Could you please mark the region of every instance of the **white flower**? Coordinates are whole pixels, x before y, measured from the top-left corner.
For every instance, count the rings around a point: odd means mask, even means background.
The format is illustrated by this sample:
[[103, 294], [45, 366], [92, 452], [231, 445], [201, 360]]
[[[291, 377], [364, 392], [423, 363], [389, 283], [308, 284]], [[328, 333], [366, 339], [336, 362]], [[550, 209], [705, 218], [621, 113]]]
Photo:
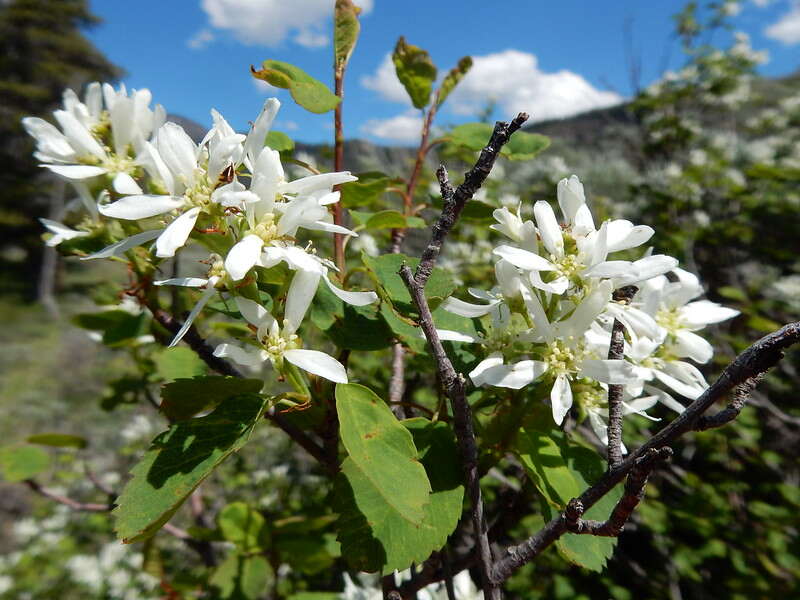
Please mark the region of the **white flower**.
[[300, 349], [300, 340], [296, 333], [311, 302], [319, 279], [315, 274], [302, 271], [298, 271], [293, 278], [287, 295], [283, 326], [263, 307], [254, 301], [236, 296], [236, 303], [242, 315], [249, 323], [257, 328], [256, 337], [261, 349], [247, 349], [231, 344], [221, 344], [215, 349], [214, 356], [229, 358], [240, 364], [247, 366], [257, 366], [269, 360], [277, 370], [282, 371], [284, 360], [306, 371], [337, 383], [348, 383], [345, 367], [334, 358], [320, 351]]
[[137, 167], [134, 157], [153, 131], [163, 123], [166, 113], [160, 105], [150, 110], [151, 95], [148, 89], [133, 90], [129, 96], [123, 85], [117, 92], [108, 84], [94, 82], [87, 86], [84, 102], [80, 102], [76, 94], [69, 89], [64, 92], [62, 108], [52, 113], [62, 130], [37, 117], [26, 117], [21, 121], [26, 130], [37, 142], [36, 158], [42, 161], [42, 166], [60, 176], [73, 181], [81, 181], [103, 175], [111, 175], [114, 189], [120, 194], [141, 194], [141, 189], [132, 176]]
[[[653, 234], [652, 227], [636, 226], [625, 220], [605, 221], [597, 231], [584, 197], [583, 186], [574, 174], [571, 178], [561, 180], [558, 185], [558, 201], [566, 222], [564, 229], [559, 225], [552, 208], [547, 201], [540, 201], [533, 205], [537, 231], [546, 256], [540, 255], [532, 231], [534, 226], [530, 221], [524, 222], [504, 208], [494, 212], [499, 225], [491, 226], [529, 249], [500, 245], [494, 251], [495, 255], [506, 260], [526, 273], [532, 286], [547, 292], [559, 295], [591, 278], [613, 279], [616, 288], [664, 273], [677, 266], [677, 260], [666, 256], [647, 256], [637, 261], [607, 261], [608, 253], [637, 247], [646, 242]], [[543, 279], [542, 273], [549, 273], [547, 282]]]

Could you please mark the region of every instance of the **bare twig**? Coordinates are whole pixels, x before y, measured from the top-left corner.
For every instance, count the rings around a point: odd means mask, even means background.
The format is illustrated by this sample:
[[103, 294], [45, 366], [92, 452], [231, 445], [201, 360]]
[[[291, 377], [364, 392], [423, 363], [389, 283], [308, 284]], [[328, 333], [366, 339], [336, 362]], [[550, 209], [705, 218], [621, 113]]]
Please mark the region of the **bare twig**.
[[[623, 441], [622, 437], [623, 411], [622, 401], [623, 395], [623, 386], [619, 384], [609, 384], [608, 391], [608, 402], [609, 420], [607, 429], [608, 443], [608, 469], [614, 469], [622, 462], [623, 452], [622, 454]], [[612, 327], [611, 338], [608, 355], [608, 359], [619, 360], [624, 357], [624, 341], [625, 328], [621, 321], [615, 318]], [[613, 300], [625, 304], [629, 303], [638, 290], [635, 286], [626, 286], [614, 291]]]
[[487, 146], [482, 150], [473, 168], [465, 174], [464, 182], [454, 191], [449, 183], [446, 170], [441, 165], [437, 172], [443, 199], [442, 213], [432, 229], [432, 234], [415, 273], [406, 265], [401, 268], [400, 274], [419, 312], [419, 324], [425, 335], [437, 366], [438, 377], [445, 392], [451, 403], [454, 420], [454, 427], [461, 455], [467, 490], [471, 503], [471, 511], [484, 595], [490, 600], [499, 600], [501, 596], [500, 588], [493, 583], [491, 576], [493, 560], [488, 539], [488, 530], [484, 513], [478, 466], [478, 450], [473, 425], [471, 409], [466, 399], [465, 378], [455, 370], [440, 341], [424, 292], [425, 285], [433, 269], [445, 239], [457, 220], [463, 208], [486, 179], [502, 147], [527, 119], [528, 114], [520, 113], [511, 123], [497, 122]]
[[[403, 212], [405, 216], [413, 216], [413, 205], [414, 194], [420, 176], [425, 159], [431, 147], [428, 143], [432, 123], [438, 108], [438, 104], [439, 92], [437, 91], [434, 96], [424, 121], [421, 133], [420, 143], [418, 147], [416, 156], [415, 163], [403, 194]], [[390, 253], [396, 253], [400, 252], [408, 230], [404, 228], [392, 229], [391, 235], [392, 243]]]
[[571, 500], [564, 512], [566, 530], [572, 533], [609, 537], [615, 537], [619, 535], [636, 507], [643, 498], [648, 477], [659, 462], [664, 461], [672, 455], [672, 450], [668, 446], [657, 449], [651, 449], [636, 461], [628, 476], [623, 495], [617, 503], [606, 521], [585, 520], [581, 518], [585, 509], [579, 499]]
[[[346, 64], [343, 62], [336, 65], [334, 70], [335, 88], [335, 95], [341, 99], [335, 108], [334, 117], [335, 142], [334, 147], [334, 172], [344, 171], [344, 139], [342, 113], [344, 94], [344, 77]], [[339, 270], [339, 277], [343, 280], [346, 270], [346, 262], [344, 252], [344, 234], [334, 233], [334, 245], [335, 263]], [[342, 225], [343, 217], [341, 203], [333, 203], [333, 220], [335, 225]]]
[[763, 377], [762, 374], [745, 381], [734, 389], [731, 399], [726, 407], [713, 415], [704, 415], [699, 418], [693, 428], [697, 431], [702, 431], [723, 426], [737, 418], [754, 388]]
[[115, 507], [115, 503], [87, 503], [81, 502], [51, 491], [44, 488], [33, 479], [27, 479], [24, 482], [27, 487], [37, 494], [77, 511], [94, 512], [109, 512]]
[[[614, 469], [623, 461], [622, 446], [622, 430], [623, 412], [622, 408], [623, 384], [608, 384], [608, 409], [609, 417], [607, 429], [608, 445], [608, 469]], [[624, 326], [618, 319], [614, 319], [608, 355], [608, 359], [622, 359], [624, 352]]]
[[487, 178], [502, 147], [515, 132], [528, 120], [527, 113], [521, 113], [509, 123], [498, 122], [486, 147], [482, 150], [478, 159], [472, 169], [466, 173], [463, 183], [453, 190], [448, 180], [446, 168], [440, 166], [437, 173], [443, 200], [443, 209], [437, 223], [433, 225], [431, 240], [423, 253], [415, 275], [416, 282], [423, 287], [431, 273], [445, 239], [458, 219], [464, 207]]
[[[653, 450], [658, 450], [675, 442], [679, 437], [695, 428], [702, 414], [716, 402], [741, 385], [765, 373], [783, 357], [783, 351], [800, 341], [800, 322], [793, 322], [762, 338], [743, 352], [726, 368], [718, 379], [679, 416], [626, 458], [617, 468], [607, 471], [595, 484], [591, 486], [577, 499], [586, 511], [603, 497], [633, 469], [639, 460]], [[564, 527], [564, 515], [558, 515], [549, 522], [537, 533], [518, 546], [508, 548], [506, 556], [494, 563], [492, 574], [493, 581], [498, 584], [503, 582], [516, 570], [533, 559], [566, 531]]]

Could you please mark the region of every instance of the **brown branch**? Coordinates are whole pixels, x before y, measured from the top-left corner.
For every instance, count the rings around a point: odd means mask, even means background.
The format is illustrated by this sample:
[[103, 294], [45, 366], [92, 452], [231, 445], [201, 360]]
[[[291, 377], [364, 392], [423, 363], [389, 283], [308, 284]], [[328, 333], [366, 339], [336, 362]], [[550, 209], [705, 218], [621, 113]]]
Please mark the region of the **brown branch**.
[[[335, 94], [340, 100], [335, 108], [334, 115], [334, 129], [335, 133], [334, 148], [334, 172], [344, 171], [344, 138], [342, 112], [344, 96], [344, 85], [345, 63], [336, 65], [334, 70], [335, 88]], [[345, 277], [346, 265], [344, 250], [344, 234], [334, 233], [334, 245], [335, 263], [339, 270], [338, 274], [341, 280]], [[343, 217], [341, 202], [333, 203], [333, 220], [335, 225], [342, 225]], [[336, 186], [337, 191], [341, 186]]]
[[636, 461], [627, 478], [623, 495], [617, 503], [606, 521], [586, 520], [581, 518], [585, 508], [579, 499], [572, 499], [564, 511], [565, 529], [571, 533], [584, 534], [607, 537], [616, 537], [620, 534], [636, 507], [644, 497], [647, 480], [657, 464], [669, 458], [672, 454], [672, 449], [667, 446], [657, 449], [651, 449]]
[[723, 426], [737, 418], [754, 388], [763, 377], [763, 374], [747, 380], [734, 389], [731, 399], [726, 407], [713, 415], [703, 415], [697, 421], [694, 427], [695, 431], [702, 431]]
[[392, 373], [389, 384], [389, 402], [392, 409], [398, 419], [404, 418], [402, 403], [405, 392], [405, 350], [402, 344], [398, 341], [392, 345]]
[[[577, 499], [586, 511], [603, 497], [633, 469], [641, 458], [674, 442], [685, 433], [694, 429], [703, 414], [716, 402], [740, 386], [763, 375], [781, 359], [785, 350], [800, 341], [800, 322], [793, 322], [762, 338], [739, 355], [724, 370], [720, 377], [679, 416], [632, 453], [616, 468], [608, 471]], [[565, 532], [564, 515], [557, 515], [538, 532], [519, 545], [508, 548], [506, 556], [494, 563], [492, 577], [495, 584], [500, 584], [519, 568], [532, 560]]]
[[33, 479], [28, 479], [23, 481], [27, 487], [37, 494], [77, 511], [94, 512], [108, 512], [117, 506], [113, 503], [87, 503], [81, 502], [51, 491], [44, 488]]
[[[415, 190], [418, 183], [427, 154], [431, 148], [428, 143], [432, 123], [438, 108], [438, 104], [439, 92], [437, 91], [434, 96], [433, 100], [424, 120], [421, 135], [420, 143], [417, 150], [415, 163], [403, 194], [403, 213], [406, 217], [413, 215], [413, 202]], [[392, 229], [391, 235], [392, 243], [390, 253], [399, 253], [401, 249], [406, 236], [407, 228]]]

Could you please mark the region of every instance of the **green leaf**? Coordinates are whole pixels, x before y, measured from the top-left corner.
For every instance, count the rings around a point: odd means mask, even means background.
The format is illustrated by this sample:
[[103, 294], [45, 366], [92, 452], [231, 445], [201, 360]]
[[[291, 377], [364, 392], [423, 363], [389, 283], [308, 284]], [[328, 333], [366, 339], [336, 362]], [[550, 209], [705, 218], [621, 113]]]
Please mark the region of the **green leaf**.
[[145, 314], [134, 315], [122, 310], [109, 310], [99, 312], [79, 314], [72, 318], [72, 322], [77, 326], [88, 330], [99, 331], [103, 333], [103, 343], [110, 346], [117, 345], [138, 337], [147, 333], [148, 319]]
[[339, 348], [366, 351], [379, 350], [390, 346], [393, 339], [392, 331], [381, 316], [378, 307], [374, 304], [359, 307], [344, 303], [326, 285], [320, 285], [317, 290], [311, 310], [311, 319], [315, 326], [322, 330]]
[[[376, 282], [378, 293], [405, 314], [416, 313], [412, 300], [402, 279], [399, 274], [399, 269], [405, 263], [414, 271], [420, 260], [401, 254], [385, 254], [374, 258], [363, 253], [362, 259]], [[456, 286], [451, 274], [443, 269], [435, 267], [426, 285], [425, 292], [433, 311], [442, 300], [451, 295]]]
[[[508, 143], [502, 147], [500, 154], [510, 160], [529, 160], [545, 149], [550, 145], [550, 140], [546, 136], [519, 131], [512, 135]], [[450, 132], [449, 137], [452, 144], [474, 151], [479, 151], [488, 143], [493, 131], [493, 126], [487, 123], [468, 123], [456, 127]]]
[[407, 228], [422, 228], [426, 226], [425, 221], [420, 218], [411, 216], [407, 217], [398, 211], [394, 210], [386, 210], [375, 213], [370, 213], [351, 210], [350, 215], [359, 228], [368, 229], [384, 229]]
[[288, 597], [288, 600], [339, 600], [342, 598], [342, 594], [335, 592], [304, 591], [292, 595]]
[[348, 208], [355, 207], [366, 208], [376, 201], [387, 189], [395, 181], [385, 174], [381, 172], [367, 172], [357, 174], [358, 180], [353, 182], [349, 182], [341, 187], [341, 205]]
[[358, 19], [361, 9], [350, 0], [336, 0], [334, 16], [334, 48], [335, 66], [343, 69], [349, 60], [358, 39], [360, 30], [360, 24]]
[[263, 556], [243, 556], [232, 552], [218, 567], [208, 581], [215, 593], [213, 597], [226, 600], [257, 600], [264, 597], [268, 589], [273, 585], [275, 575], [272, 568]]
[[280, 131], [270, 130], [265, 139], [265, 146], [280, 153], [287, 152], [291, 152], [295, 147], [294, 141], [286, 134]]
[[544, 135], [532, 133], [528, 133], [523, 131], [518, 131], [512, 135], [509, 141], [501, 151], [501, 155], [511, 160], [517, 161], [524, 160], [529, 160], [533, 158], [538, 154], [548, 148], [550, 144], [550, 139]]
[[224, 539], [233, 543], [243, 552], [254, 551], [260, 549], [265, 549], [269, 547], [269, 531], [266, 525], [264, 517], [256, 510], [244, 502], [234, 502], [226, 506], [218, 513], [216, 521]]
[[276, 538], [274, 543], [275, 549], [279, 552], [282, 561], [290, 565], [295, 570], [311, 575], [328, 571], [333, 565], [336, 558], [341, 555], [339, 544], [332, 533], [317, 533], [313, 535], [299, 535]]
[[113, 512], [116, 518], [115, 529], [125, 544], [148, 538], [167, 522], [188, 496], [222, 461], [245, 444], [261, 415], [265, 401], [253, 393], [232, 398], [207, 416], [177, 423], [155, 438], [150, 448], [131, 472], [132, 476], [118, 499], [118, 506]]
[[431, 486], [424, 469], [418, 458], [411, 434], [396, 419], [386, 404], [369, 389], [356, 384], [338, 384], [336, 388], [336, 403], [339, 416], [342, 441], [349, 455], [342, 464], [341, 474], [337, 479], [336, 497], [340, 515], [338, 524], [342, 553], [354, 568], [373, 571], [382, 569], [384, 573], [404, 568], [415, 559], [418, 550], [407, 543], [424, 522]]
[[263, 80], [276, 87], [289, 90], [296, 103], [313, 113], [321, 114], [334, 109], [341, 100], [331, 92], [329, 88], [297, 67], [285, 62], [274, 60], [267, 60], [262, 63], [262, 70], [252, 69], [253, 77]]
[[88, 444], [86, 439], [76, 435], [57, 433], [44, 433], [30, 436], [26, 439], [28, 443], [43, 445], [53, 447], [68, 447], [80, 449], [86, 448]]
[[19, 482], [34, 477], [47, 469], [50, 465], [50, 458], [47, 452], [38, 447], [32, 446], [22, 445], [0, 449], [0, 470], [2, 470], [3, 476], [8, 482]]
[[466, 56], [460, 59], [455, 67], [448, 72], [441, 84], [439, 91], [437, 106], [441, 106], [448, 96], [468, 72], [471, 68], [473, 64], [472, 57]]
[[[605, 470], [605, 460], [595, 451], [570, 441], [564, 432], [554, 425], [547, 409], [536, 411], [528, 416], [517, 438], [515, 450], [532, 481], [545, 500], [542, 504], [543, 516], [548, 520], [563, 509], [570, 499], [576, 497], [602, 476]], [[560, 554], [570, 562], [596, 572], [602, 572], [616, 545], [617, 539], [584, 535], [566, 534], [557, 541], [556, 545]], [[622, 487], [618, 486], [583, 514], [586, 519], [606, 520], [622, 494]]]
[[204, 411], [211, 409], [227, 399], [246, 394], [258, 394], [263, 386], [263, 381], [255, 379], [244, 379], [235, 377], [215, 376], [203, 376], [190, 379], [178, 379], [164, 386], [162, 392], [161, 410], [171, 421], [179, 421], [188, 419]]
[[153, 357], [158, 378], [166, 381], [170, 381], [181, 378], [191, 378], [197, 376], [204, 375], [207, 369], [205, 364], [194, 351], [189, 348], [180, 347], [166, 348], [155, 353]]
[[437, 75], [437, 69], [431, 60], [428, 52], [416, 46], [407, 43], [402, 35], [397, 42], [392, 57], [398, 79], [404, 87], [409, 95], [415, 108], [421, 109], [427, 106], [430, 100], [432, 85]]

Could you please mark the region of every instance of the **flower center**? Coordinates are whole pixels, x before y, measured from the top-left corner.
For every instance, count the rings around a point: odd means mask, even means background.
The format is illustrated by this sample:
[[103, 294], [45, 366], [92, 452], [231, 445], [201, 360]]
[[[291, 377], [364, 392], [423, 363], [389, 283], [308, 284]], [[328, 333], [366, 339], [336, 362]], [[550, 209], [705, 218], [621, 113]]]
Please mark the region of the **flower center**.
[[275, 215], [272, 213], [266, 213], [261, 219], [251, 232], [263, 240], [265, 244], [268, 244], [274, 240], [279, 239], [277, 224], [275, 221]]
[[584, 355], [584, 351], [574, 344], [574, 337], [570, 336], [564, 340], [558, 339], [548, 344], [543, 360], [548, 364], [548, 369], [557, 375], [569, 375], [578, 371], [578, 366]]

